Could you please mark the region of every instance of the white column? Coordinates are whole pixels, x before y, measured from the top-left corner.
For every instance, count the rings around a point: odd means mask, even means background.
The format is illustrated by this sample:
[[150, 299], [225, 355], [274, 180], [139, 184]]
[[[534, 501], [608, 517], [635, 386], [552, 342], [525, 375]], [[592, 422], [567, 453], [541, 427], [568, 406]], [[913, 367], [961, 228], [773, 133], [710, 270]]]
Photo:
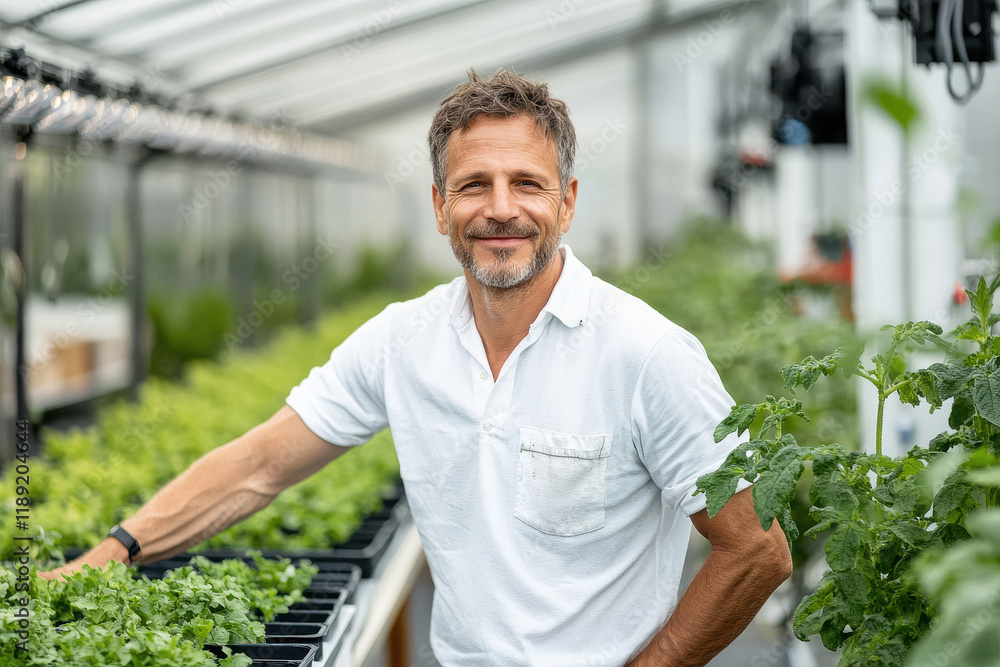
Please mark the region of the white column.
[[[851, 0], [848, 11], [846, 53], [851, 114], [850, 120], [853, 163], [850, 230], [854, 254], [853, 300], [858, 332], [869, 337], [882, 325], [925, 319], [938, 321], [945, 329], [949, 328], [947, 302], [959, 273], [960, 244], [956, 205], [958, 179], [957, 160], [959, 146], [957, 105], [948, 97], [940, 71], [918, 68], [912, 64], [912, 46], [899, 22], [880, 24], [865, 0]], [[924, 443], [946, 427], [946, 411], [928, 415], [926, 409], [900, 405], [894, 396], [887, 401], [884, 422], [884, 454], [900, 455], [914, 442]], [[864, 83], [875, 76], [899, 84], [905, 80], [921, 112], [921, 120], [904, 145], [902, 129], [883, 112], [861, 100]], [[875, 393], [866, 386], [859, 395], [863, 446], [870, 451], [874, 449]], [[932, 355], [913, 358], [915, 368], [934, 360]], [[912, 431], [911, 439], [902, 439], [899, 434]], [[866, 359], [876, 351], [869, 348]]]

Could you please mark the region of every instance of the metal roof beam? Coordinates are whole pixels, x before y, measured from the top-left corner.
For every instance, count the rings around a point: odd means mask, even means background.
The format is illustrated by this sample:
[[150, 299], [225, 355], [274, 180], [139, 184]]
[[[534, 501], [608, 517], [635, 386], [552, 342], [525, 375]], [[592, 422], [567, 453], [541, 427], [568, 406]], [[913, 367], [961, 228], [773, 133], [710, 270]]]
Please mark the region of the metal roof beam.
[[[188, 91], [195, 94], [206, 92], [218, 86], [250, 76], [257, 76], [263, 71], [275, 69], [318, 55], [350, 45], [356, 39], [352, 37], [330, 43], [311, 46], [298, 52], [276, 60], [262, 67], [258, 66], [246, 68], [200, 84]], [[433, 10], [397, 23], [391, 23], [378, 33], [377, 38], [424, 24], [444, 19], [498, 0], [473, 0], [466, 4], [441, 10]]]
[[[671, 17], [658, 11], [651, 15], [650, 20], [636, 27], [556, 49], [528, 58], [507, 63], [497, 63], [486, 71], [505, 66], [521, 72], [552, 68], [622, 47], [636, 44], [704, 20], [728, 9], [748, 4], [746, 0], [737, 0], [697, 9], [680, 16]], [[332, 115], [328, 120], [306, 121], [299, 125], [328, 134], [336, 134], [358, 126], [387, 119], [416, 107], [438, 103], [451, 88], [463, 81], [457, 78], [448, 84], [434, 84], [390, 100], [373, 104], [348, 112]], [[777, 0], [749, 0], [752, 6], [762, 6]]]
[[18, 23], [18, 27], [33, 27], [41, 20], [64, 10], [72, 8], [93, 1], [91, 0], [73, 0], [50, 8], [24, 19]]
[[[205, 4], [214, 0], [180, 0], [176, 3], [166, 6], [161, 5], [144, 12], [136, 14], [116, 22], [110, 21], [102, 26], [100, 36], [105, 37], [112, 33], [126, 31], [137, 26], [140, 26], [189, 8]], [[88, 36], [80, 39], [82, 44], [92, 44], [96, 40], [96, 36]]]
[[[169, 48], [176, 48], [179, 44], [183, 45], [185, 40], [197, 39], [206, 35], [213, 35], [219, 33], [219, 26], [214, 23], [209, 23], [189, 27], [181, 34], [172, 34], [158, 39], [145, 42], [143, 50], [139, 51], [124, 52], [124, 55], [132, 57], [141, 57], [145, 54], [154, 52], [158, 49]], [[227, 27], [237, 24], [252, 22], [260, 22], [269, 15], [288, 12], [289, 4], [288, 0], [276, 0], [262, 7], [255, 7], [252, 12], [248, 11], [239, 12], [225, 18]], [[204, 0], [195, 0], [192, 4], [198, 4]], [[299, 0], [298, 5], [305, 4]]]
[[30, 32], [51, 45], [62, 47], [68, 47], [79, 52], [76, 58], [87, 61], [87, 65], [94, 65], [93, 60], [118, 63], [140, 70], [149, 63], [131, 60], [97, 49], [80, 41], [56, 36], [26, 23], [7, 21], [0, 17], [0, 30], [26, 30]]

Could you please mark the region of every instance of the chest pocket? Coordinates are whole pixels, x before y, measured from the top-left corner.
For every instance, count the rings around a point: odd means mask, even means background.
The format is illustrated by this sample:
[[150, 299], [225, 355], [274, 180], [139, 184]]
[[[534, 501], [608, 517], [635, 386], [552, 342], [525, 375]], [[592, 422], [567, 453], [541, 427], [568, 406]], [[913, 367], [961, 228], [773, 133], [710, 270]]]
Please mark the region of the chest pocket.
[[605, 486], [612, 439], [611, 435], [586, 436], [561, 433], [522, 426], [519, 435], [519, 448], [517, 464], [517, 484], [514, 516], [533, 528], [552, 535], [571, 536], [597, 530], [605, 524]]

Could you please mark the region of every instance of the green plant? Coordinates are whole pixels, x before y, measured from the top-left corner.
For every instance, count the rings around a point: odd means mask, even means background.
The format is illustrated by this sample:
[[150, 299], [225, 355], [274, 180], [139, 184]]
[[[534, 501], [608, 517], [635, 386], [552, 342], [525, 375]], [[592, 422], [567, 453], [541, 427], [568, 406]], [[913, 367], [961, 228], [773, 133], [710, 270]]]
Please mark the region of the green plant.
[[[92, 428], [62, 433], [44, 432], [43, 456], [32, 458], [31, 519], [37, 539], [32, 545], [34, 559], [45, 558], [60, 549], [92, 547], [110, 527], [134, 513], [147, 499], [204, 453], [235, 438], [274, 414], [283, 404], [288, 390], [329, 357], [331, 350], [392, 299], [381, 293], [326, 317], [311, 331], [287, 330], [265, 348], [253, 351], [237, 350], [217, 362], [191, 362], [183, 384], [154, 378], [145, 384], [138, 403], [121, 402], [104, 410]], [[270, 547], [330, 547], [346, 539], [359, 525], [363, 516], [380, 508], [380, 498], [398, 479], [398, 463], [391, 438], [386, 431], [364, 446], [353, 449], [321, 472], [283, 492], [272, 505], [219, 537], [216, 545]], [[14, 471], [11, 466], [0, 477], [0, 505], [15, 515]], [[0, 524], [0, 558], [12, 558], [15, 530], [13, 521]]]
[[[838, 443], [803, 446], [783, 426], [793, 418], [807, 419], [799, 399], [768, 397], [761, 403], [737, 405], [716, 430], [716, 439], [747, 431], [759, 416], [764, 417], [755, 437], [735, 449], [720, 469], [698, 480], [698, 489], [706, 494], [710, 515], [714, 515], [732, 495], [740, 478], [753, 482], [754, 505], [763, 528], [777, 520], [791, 542], [799, 539], [799, 529], [789, 510], [800, 476], [811, 465], [810, 514], [816, 522], [803, 536], [828, 535], [824, 548], [828, 571], [796, 610], [793, 627], [796, 636], [805, 641], [817, 634], [829, 650], [843, 648], [840, 665], [900, 665], [916, 642], [928, 634], [938, 611], [912, 572], [918, 556], [958, 549], [971, 537], [967, 527], [970, 514], [978, 505], [997, 507], [999, 491], [975, 472], [984, 469], [995, 475], [1000, 446], [1000, 340], [990, 332], [1000, 317], [992, 312], [993, 298], [1000, 283], [1000, 276], [989, 285], [981, 278], [975, 291], [968, 291], [973, 317], [945, 339], [939, 326], [924, 321], [883, 328], [890, 335], [882, 351], [863, 364], [861, 347], [842, 348], [820, 360], [812, 357], [780, 369], [787, 389], [812, 389], [821, 376], [837, 373], [862, 378], [876, 387], [878, 406], [874, 453], [849, 452]], [[882, 415], [886, 399], [894, 394], [910, 405], [926, 404], [932, 412], [952, 398], [948, 430], [923, 447], [916, 446], [904, 456], [892, 459], [882, 454]], [[947, 355], [945, 361], [912, 371], [905, 366], [909, 348], [933, 343]], [[948, 599], [942, 586], [929, 588], [934, 597]], [[968, 662], [955, 664], [984, 665], [996, 662]], [[1000, 631], [996, 613], [991, 626]], [[980, 527], [994, 525], [981, 518]], [[963, 341], [975, 343], [971, 351]]]
[[6, 568], [0, 571], [0, 663], [14, 667], [44, 667], [69, 664], [91, 667], [119, 664], [164, 667], [181, 664], [208, 667], [246, 667], [251, 661], [243, 655], [231, 655], [220, 662], [201, 648], [205, 642], [222, 643], [258, 642], [264, 639], [264, 626], [250, 619], [251, 603], [242, 589], [231, 587], [232, 578], [215, 580], [190, 571], [179, 576], [157, 581], [133, 577], [132, 571], [120, 563], [101, 569], [88, 568], [60, 580], [43, 580], [31, 573], [30, 620], [27, 652], [19, 645], [17, 612], [23, 605], [25, 593], [16, 591], [14, 573]]
[[188, 569], [214, 581], [226, 581], [231, 587], [245, 591], [249, 599], [254, 615], [264, 622], [270, 622], [279, 614], [287, 612], [289, 606], [304, 599], [304, 592], [319, 569], [307, 561], [300, 561], [296, 567], [288, 558], [267, 559], [252, 551], [248, 554], [253, 558], [254, 566], [250, 567], [243, 560], [229, 559], [219, 562], [213, 562], [199, 556], [192, 558], [190, 566], [169, 572], [167, 578], [174, 577]]
[[150, 355], [150, 373], [156, 376], [172, 378], [179, 377], [184, 364], [195, 359], [216, 359], [224, 347], [224, 336], [230, 329], [235, 321], [234, 306], [230, 298], [220, 290], [207, 289], [191, 294], [166, 292], [150, 296], [147, 310], [153, 333], [153, 345]]

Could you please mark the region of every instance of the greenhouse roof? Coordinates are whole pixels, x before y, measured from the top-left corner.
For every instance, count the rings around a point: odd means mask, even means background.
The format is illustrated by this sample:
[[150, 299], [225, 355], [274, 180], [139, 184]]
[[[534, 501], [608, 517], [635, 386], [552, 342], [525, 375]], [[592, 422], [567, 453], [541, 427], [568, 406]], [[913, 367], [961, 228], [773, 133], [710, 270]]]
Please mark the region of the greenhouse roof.
[[631, 42], [657, 29], [696, 18], [711, 7], [698, 0], [666, 3], [660, 0], [370, 0], [53, 0], [35, 2], [0, 0], [0, 47], [23, 48], [30, 57], [70, 69], [93, 71], [95, 80], [127, 88], [137, 86], [173, 109], [206, 111], [283, 124], [328, 134], [439, 99], [447, 89], [462, 80], [468, 66], [489, 72], [502, 65], [522, 72], [568, 62]]

